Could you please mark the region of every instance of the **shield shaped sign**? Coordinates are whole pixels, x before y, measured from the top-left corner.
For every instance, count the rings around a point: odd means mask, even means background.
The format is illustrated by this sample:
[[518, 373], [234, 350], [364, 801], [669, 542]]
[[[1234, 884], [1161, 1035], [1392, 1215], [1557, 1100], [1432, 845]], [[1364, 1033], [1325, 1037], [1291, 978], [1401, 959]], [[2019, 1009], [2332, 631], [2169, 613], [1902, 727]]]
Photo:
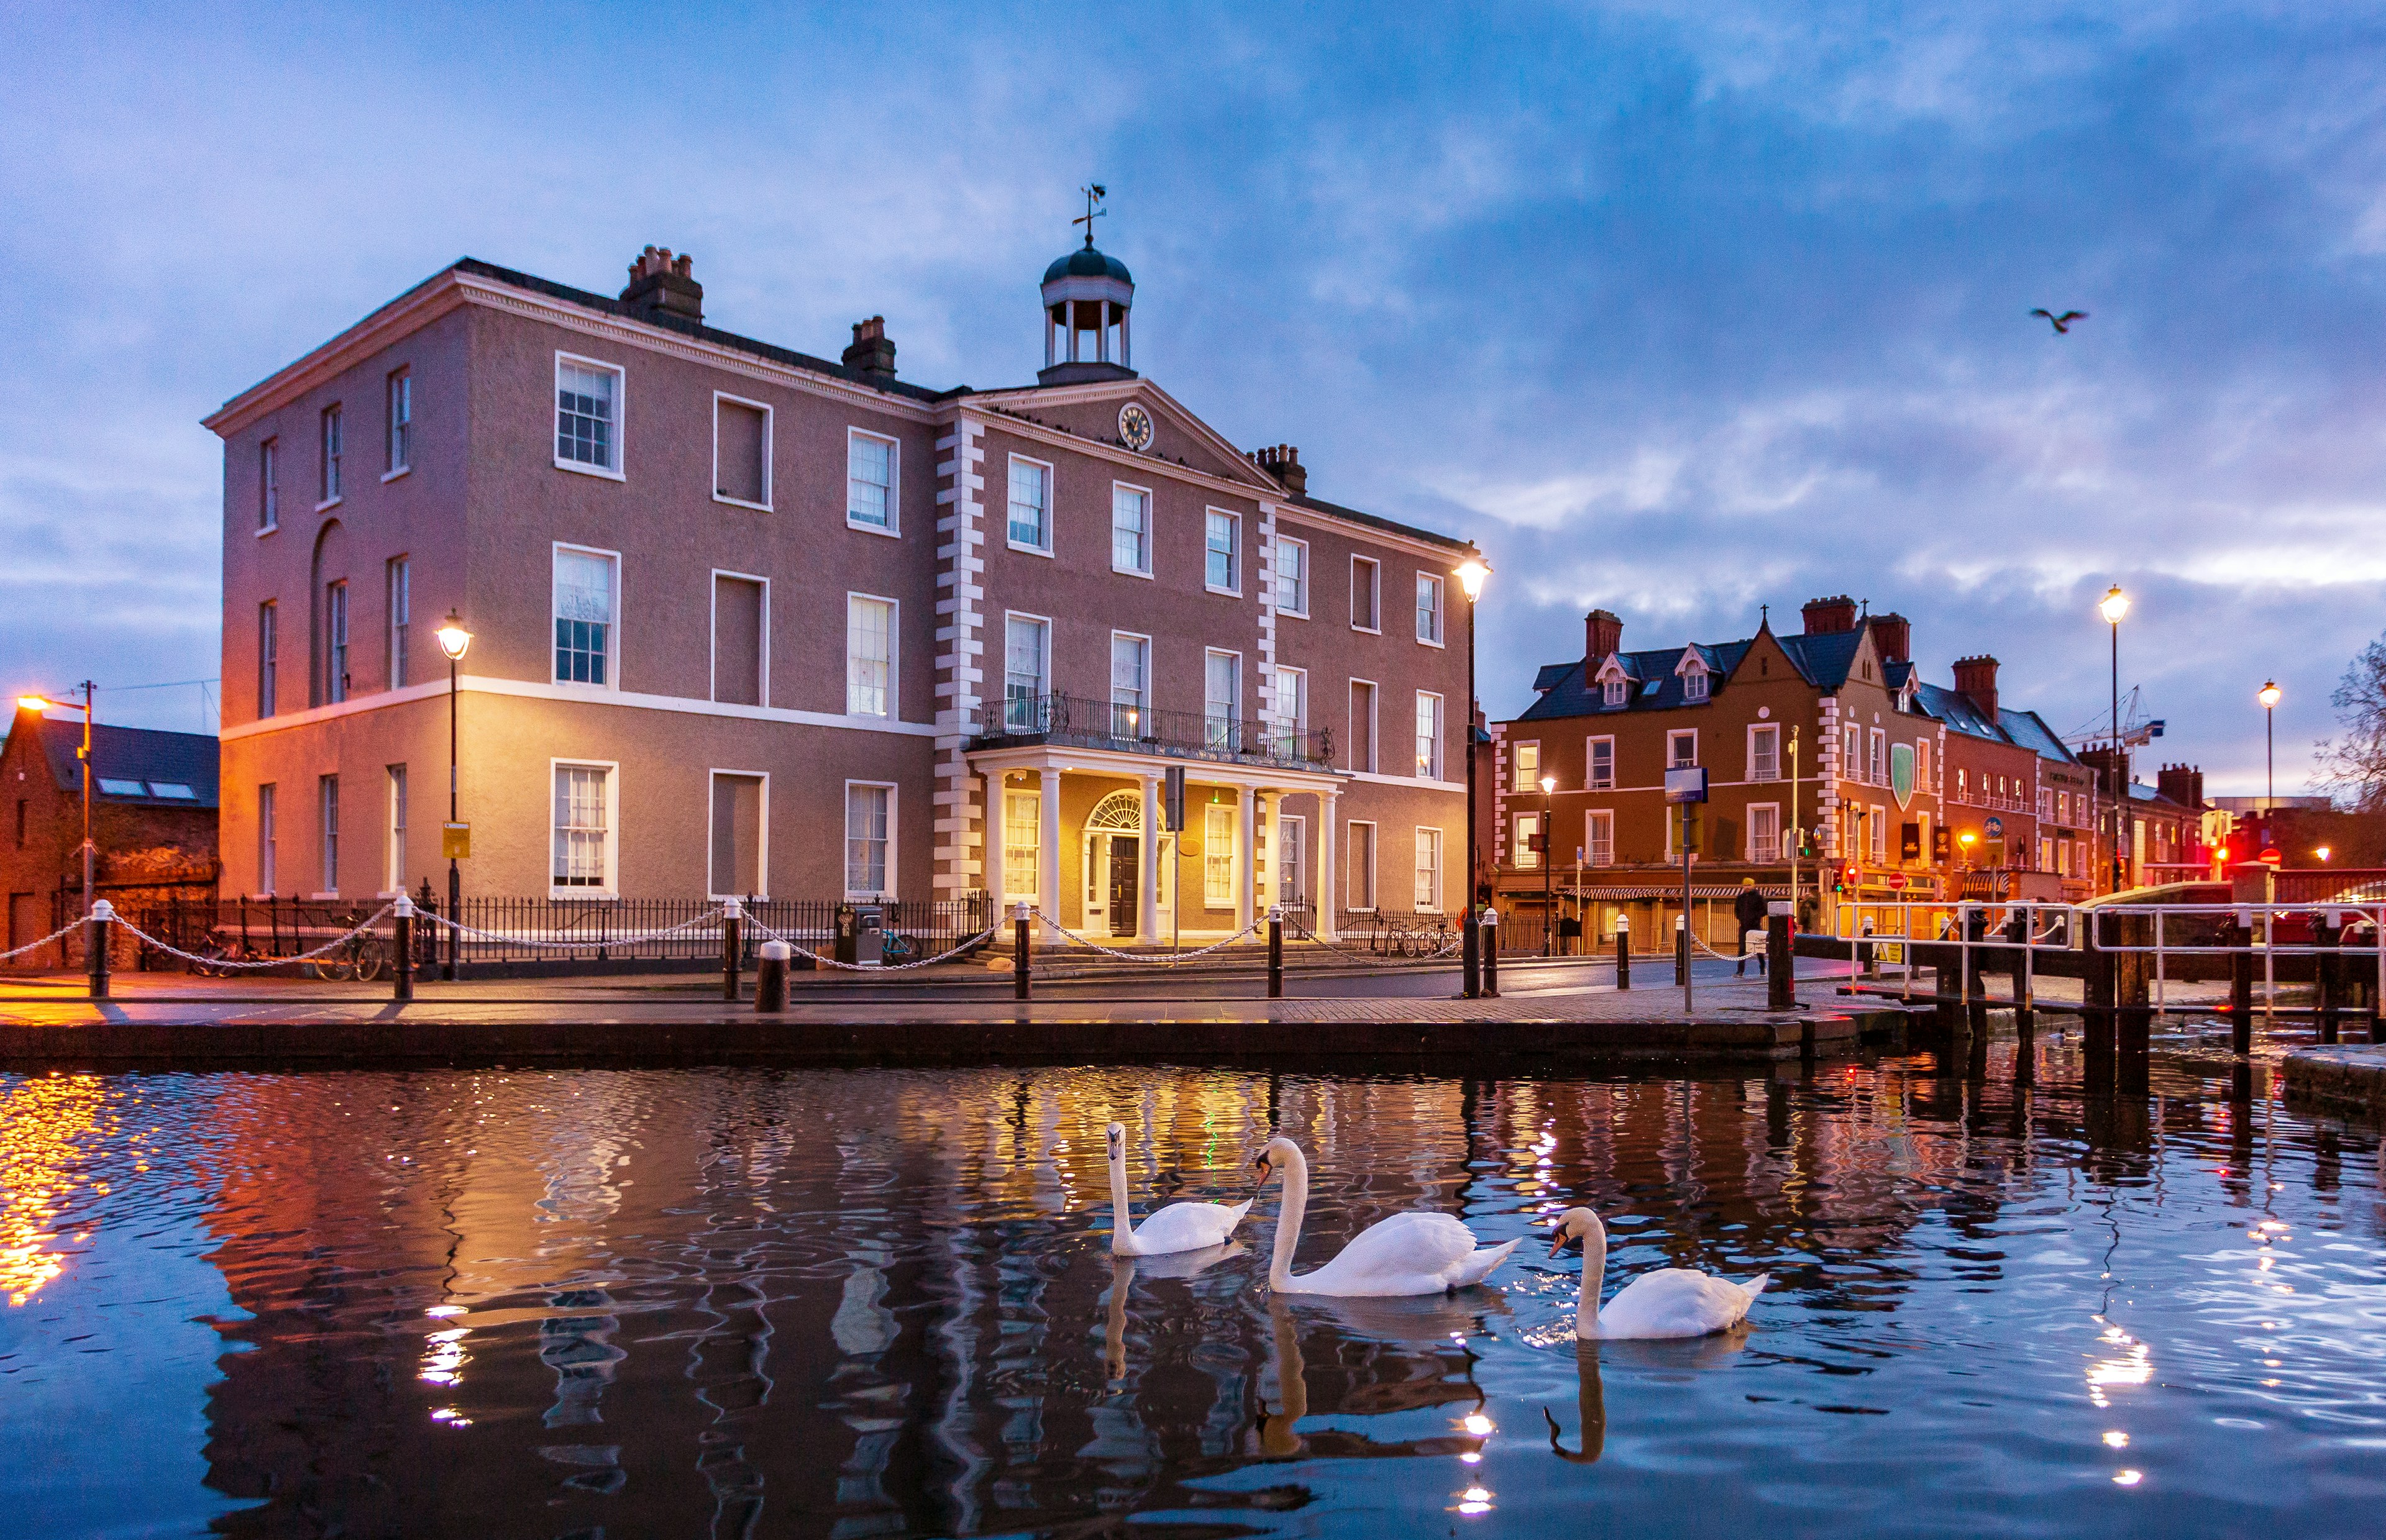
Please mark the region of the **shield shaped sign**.
[[1903, 810], [1909, 804], [1915, 789], [1915, 752], [1911, 744], [1894, 744], [1890, 746], [1890, 772], [1891, 788], [1899, 808]]

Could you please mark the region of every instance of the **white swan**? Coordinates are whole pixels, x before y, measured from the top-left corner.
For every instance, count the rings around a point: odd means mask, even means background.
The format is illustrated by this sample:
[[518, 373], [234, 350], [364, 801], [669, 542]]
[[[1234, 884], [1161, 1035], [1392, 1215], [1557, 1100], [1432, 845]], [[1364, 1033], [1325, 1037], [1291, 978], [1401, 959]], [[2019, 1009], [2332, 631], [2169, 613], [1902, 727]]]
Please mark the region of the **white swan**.
[[1199, 1250], [1223, 1245], [1252, 1207], [1252, 1199], [1235, 1206], [1192, 1201], [1170, 1204], [1149, 1215], [1140, 1228], [1131, 1224], [1125, 1178], [1124, 1125], [1113, 1121], [1107, 1125], [1108, 1164], [1113, 1215], [1111, 1251], [1121, 1257], [1149, 1257]]
[[1479, 1248], [1472, 1233], [1458, 1220], [1438, 1212], [1410, 1212], [1388, 1217], [1354, 1237], [1332, 1261], [1307, 1274], [1294, 1276], [1290, 1265], [1299, 1239], [1307, 1195], [1307, 1165], [1300, 1149], [1289, 1139], [1276, 1137], [1254, 1159], [1263, 1183], [1268, 1174], [1281, 1172], [1286, 1185], [1275, 1230], [1269, 1285], [1275, 1293], [1384, 1297], [1432, 1295], [1479, 1283], [1511, 1254], [1519, 1242]]
[[1607, 1246], [1604, 1226], [1589, 1208], [1576, 1207], [1560, 1215], [1551, 1254], [1554, 1258], [1572, 1241], [1582, 1240], [1585, 1247], [1581, 1289], [1576, 1308], [1576, 1338], [1691, 1338], [1724, 1331], [1743, 1322], [1755, 1297], [1768, 1285], [1769, 1273], [1738, 1284], [1695, 1270], [1667, 1268], [1640, 1274], [1603, 1305], [1600, 1301]]

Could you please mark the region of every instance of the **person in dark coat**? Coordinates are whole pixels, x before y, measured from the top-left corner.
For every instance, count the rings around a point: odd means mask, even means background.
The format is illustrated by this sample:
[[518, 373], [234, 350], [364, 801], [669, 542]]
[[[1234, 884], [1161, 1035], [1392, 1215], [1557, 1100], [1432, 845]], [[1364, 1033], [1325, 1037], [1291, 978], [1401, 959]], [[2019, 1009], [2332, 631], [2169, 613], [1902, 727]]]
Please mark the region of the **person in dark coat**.
[[[1762, 930], [1765, 927], [1768, 907], [1765, 899], [1751, 880], [1746, 882], [1735, 901], [1734, 911], [1739, 935], [1739, 954], [1735, 968], [1735, 976], [1743, 976], [1748, 958], [1748, 933]], [[1756, 955], [1760, 978], [1765, 973], [1765, 953], [1761, 949]]]

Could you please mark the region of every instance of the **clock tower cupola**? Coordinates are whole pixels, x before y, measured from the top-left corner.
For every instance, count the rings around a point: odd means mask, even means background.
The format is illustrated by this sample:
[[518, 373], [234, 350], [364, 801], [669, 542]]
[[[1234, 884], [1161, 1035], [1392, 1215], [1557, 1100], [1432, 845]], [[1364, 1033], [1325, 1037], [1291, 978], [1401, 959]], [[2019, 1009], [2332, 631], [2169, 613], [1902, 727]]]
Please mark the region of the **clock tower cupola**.
[[1124, 264], [1095, 249], [1092, 221], [1107, 213], [1100, 207], [1106, 189], [1095, 183], [1082, 190], [1086, 199], [1086, 214], [1075, 222], [1086, 226], [1084, 244], [1049, 266], [1040, 286], [1045, 319], [1046, 365], [1038, 374], [1039, 383], [1049, 385], [1132, 378], [1130, 313], [1134, 291], [1133, 281]]

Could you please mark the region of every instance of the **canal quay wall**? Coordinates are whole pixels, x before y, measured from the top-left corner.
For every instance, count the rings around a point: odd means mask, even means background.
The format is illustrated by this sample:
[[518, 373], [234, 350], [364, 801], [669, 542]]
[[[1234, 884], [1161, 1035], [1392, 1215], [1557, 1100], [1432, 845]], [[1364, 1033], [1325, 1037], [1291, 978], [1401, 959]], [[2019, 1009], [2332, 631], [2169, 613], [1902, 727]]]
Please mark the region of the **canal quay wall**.
[[1443, 1065], [1493, 1060], [1522, 1066], [1624, 1061], [1756, 1062], [1840, 1058], [1903, 1044], [1909, 1024], [1928, 1017], [1894, 1003], [1812, 1001], [1802, 1011], [1766, 1012], [1760, 984], [1703, 987], [1698, 1011], [1685, 1017], [1674, 990], [1539, 994], [1491, 999], [1400, 998], [1171, 1001], [1162, 1000], [819, 1002], [768, 1015], [722, 1003], [627, 999], [498, 998], [397, 1004], [358, 997], [273, 1002], [195, 995], [106, 1000], [0, 1001], [0, 1070], [61, 1067], [281, 1068], [483, 1063], [514, 1065], [873, 1065], [1053, 1062]]
[[2386, 1119], [2386, 1045], [2317, 1045], [2290, 1051], [2283, 1058], [2287, 1097], [2290, 1103], [2331, 1112], [2355, 1114], [2375, 1119]]

